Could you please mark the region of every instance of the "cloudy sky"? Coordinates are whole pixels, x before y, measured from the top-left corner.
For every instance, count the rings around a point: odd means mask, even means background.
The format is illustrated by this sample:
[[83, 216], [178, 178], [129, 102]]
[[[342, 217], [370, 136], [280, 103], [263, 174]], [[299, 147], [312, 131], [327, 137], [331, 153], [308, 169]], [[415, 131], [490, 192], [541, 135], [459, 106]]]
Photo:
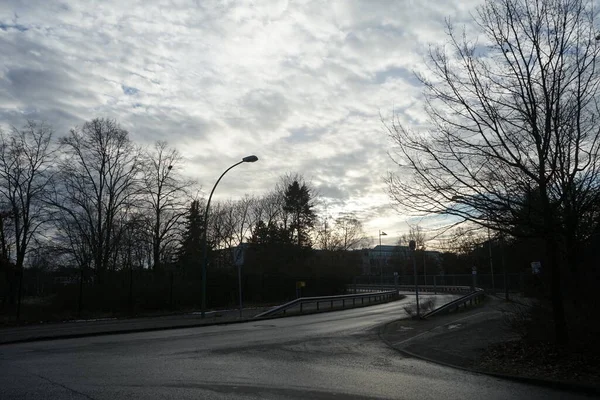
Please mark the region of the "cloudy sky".
[[318, 188], [329, 215], [355, 211], [363, 220], [367, 233], [376, 238], [379, 228], [389, 233], [384, 242], [391, 243], [407, 229], [407, 219], [413, 224], [417, 221], [394, 211], [387, 196], [382, 178], [393, 166], [386, 153], [390, 145], [379, 117], [389, 118], [394, 109], [401, 120], [415, 127], [424, 122], [419, 86], [411, 71], [422, 69], [424, 54], [430, 44], [443, 43], [445, 17], [460, 25], [468, 23], [478, 1], [388, 0], [324, 1], [292, 0], [103, 1], [1, 0], [0, 9], [0, 127], [21, 126], [27, 117], [49, 122], [60, 137], [72, 127], [96, 117], [116, 118], [138, 144], [149, 144], [160, 139], [177, 148], [187, 159], [185, 171], [208, 191], [222, 171], [245, 155], [256, 154], [261, 161], [236, 168], [222, 181], [215, 195], [217, 199], [236, 198], [246, 193], [258, 195], [272, 188], [280, 175], [286, 172], [300, 172]]

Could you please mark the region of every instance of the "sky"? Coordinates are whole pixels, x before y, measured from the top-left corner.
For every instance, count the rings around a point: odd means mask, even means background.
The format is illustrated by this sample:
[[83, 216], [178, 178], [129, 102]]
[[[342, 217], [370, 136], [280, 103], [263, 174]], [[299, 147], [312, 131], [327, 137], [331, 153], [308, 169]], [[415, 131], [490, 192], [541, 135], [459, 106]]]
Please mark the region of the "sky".
[[428, 46], [446, 42], [444, 30], [447, 17], [458, 26], [469, 25], [478, 0], [417, 1], [403, 0], [310, 1], [294, 0], [101, 1], [1, 0], [0, 13], [0, 127], [22, 126], [27, 118], [50, 123], [58, 137], [96, 117], [116, 119], [135, 142], [146, 146], [163, 139], [184, 155], [186, 162], [182, 173], [197, 180], [206, 194], [226, 167], [253, 153], [260, 161], [241, 165], [227, 174], [215, 193], [215, 200], [234, 199], [247, 194], [260, 195], [274, 187], [282, 173], [301, 173], [319, 192], [324, 215], [354, 212], [363, 222], [366, 233], [377, 241], [379, 229], [388, 233], [381, 242], [392, 245], [410, 224], [437, 225], [440, 218], [417, 218], [397, 211], [388, 198], [383, 177], [396, 167], [387, 154], [391, 145], [381, 119], [390, 120], [394, 112], [402, 122], [415, 129], [426, 123], [421, 96], [422, 89], [413, 72], [422, 70]]

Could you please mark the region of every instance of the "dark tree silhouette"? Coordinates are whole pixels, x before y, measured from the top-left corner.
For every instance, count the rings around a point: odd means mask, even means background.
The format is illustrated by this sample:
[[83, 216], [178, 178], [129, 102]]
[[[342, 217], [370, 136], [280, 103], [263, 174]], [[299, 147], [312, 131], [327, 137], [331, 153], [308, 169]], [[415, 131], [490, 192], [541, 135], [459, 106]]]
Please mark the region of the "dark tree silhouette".
[[80, 128], [72, 129], [69, 135], [60, 139], [61, 149], [64, 155], [59, 166], [59, 179], [55, 186], [50, 202], [56, 210], [56, 238], [63, 243], [65, 251], [71, 253], [80, 263], [91, 263], [100, 278], [103, 271], [116, 269], [114, 262], [120, 243], [118, 239], [126, 225], [118, 223], [124, 220], [123, 215], [135, 206], [139, 206], [140, 184], [139, 176], [141, 164], [140, 150], [129, 140], [128, 132], [120, 127], [115, 121], [106, 119], [95, 119], [86, 123]]
[[[48, 215], [44, 202], [48, 194], [53, 174], [52, 169], [54, 161], [54, 148], [52, 142], [52, 129], [47, 125], [30, 121], [21, 129], [13, 128], [9, 134], [0, 133], [0, 203], [6, 206], [10, 213], [12, 225], [12, 237], [15, 250], [15, 267], [19, 275], [18, 301], [16, 317], [20, 317], [22, 287], [24, 262], [31, 243], [42, 226], [47, 220]], [[4, 222], [2, 225], [2, 256], [6, 257], [7, 249]]]
[[[184, 215], [185, 221], [185, 226], [182, 241], [179, 250], [178, 263], [179, 267], [183, 269], [185, 275], [190, 275], [199, 276], [201, 266], [203, 246], [204, 225], [203, 216], [203, 210], [199, 200], [193, 200], [190, 205], [188, 212]], [[209, 242], [209, 249], [211, 247]]]
[[165, 264], [172, 261], [179, 238], [180, 221], [185, 213], [185, 203], [188, 197], [188, 190], [194, 183], [179, 177], [177, 169], [181, 167], [183, 160], [177, 149], [169, 148], [166, 142], [160, 141], [155, 143], [153, 148], [145, 153], [142, 186], [143, 201], [149, 210], [148, 219], [152, 234], [152, 267], [156, 269]]
[[291, 216], [291, 221], [289, 227], [295, 238], [296, 244], [300, 247], [311, 247], [311, 240], [309, 234], [310, 230], [314, 227], [316, 216], [313, 206], [310, 191], [305, 183], [301, 184], [295, 179], [286, 189], [284, 193], [284, 201], [283, 210]]
[[[598, 151], [600, 144], [599, 74], [596, 67], [600, 48], [593, 2], [584, 0], [487, 0], [477, 11], [475, 19], [484, 36], [478, 40], [471, 40], [448, 24], [449, 46], [430, 49], [428, 72], [418, 75], [425, 87], [426, 105], [430, 129], [426, 132], [413, 132], [397, 120], [387, 127], [398, 150], [392, 156], [402, 170], [402, 174], [390, 174], [387, 181], [391, 198], [403, 209], [416, 214], [450, 214], [467, 221], [511, 234], [528, 193], [539, 192], [536, 214], [541, 218], [526, 220], [527, 227], [545, 240], [547, 251], [547, 269], [551, 276], [552, 307], [558, 343], [568, 343], [568, 333], [563, 301], [563, 284], [573, 284], [576, 271], [576, 247], [595, 230], [588, 221], [600, 184]], [[567, 268], [560, 265], [566, 254]], [[562, 270], [570, 271], [571, 275], [561, 276]]]

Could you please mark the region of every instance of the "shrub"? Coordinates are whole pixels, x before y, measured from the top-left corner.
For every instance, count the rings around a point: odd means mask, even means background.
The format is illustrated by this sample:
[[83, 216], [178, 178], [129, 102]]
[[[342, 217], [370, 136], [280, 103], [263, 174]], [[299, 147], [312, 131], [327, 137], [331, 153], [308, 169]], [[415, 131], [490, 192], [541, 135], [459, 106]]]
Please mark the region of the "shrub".
[[513, 302], [506, 305], [502, 308], [504, 324], [508, 329], [517, 334], [524, 340], [531, 342], [542, 341], [554, 341], [554, 328], [552, 314], [552, 310], [549, 304], [539, 301], [533, 301], [529, 304]]
[[[419, 303], [419, 310], [421, 315], [427, 312], [431, 311], [435, 308], [436, 298], [428, 298]], [[410, 303], [403, 307], [405, 311], [408, 315], [412, 317], [416, 316], [416, 303]]]

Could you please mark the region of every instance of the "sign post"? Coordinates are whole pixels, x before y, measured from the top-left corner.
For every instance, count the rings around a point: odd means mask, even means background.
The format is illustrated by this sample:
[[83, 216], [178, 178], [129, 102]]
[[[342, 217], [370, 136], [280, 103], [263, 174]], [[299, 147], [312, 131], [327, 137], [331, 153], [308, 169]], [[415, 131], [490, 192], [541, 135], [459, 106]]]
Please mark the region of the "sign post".
[[305, 287], [306, 286], [306, 282], [304, 281], [297, 281], [296, 284], [296, 292], [297, 298], [300, 298], [301, 296], [301, 288]]
[[241, 242], [240, 245], [235, 248], [233, 256], [234, 256], [234, 263], [238, 269], [238, 283], [239, 305], [239, 317], [242, 318], [243, 316], [243, 305], [242, 282], [242, 266], [244, 262], [244, 250]]

